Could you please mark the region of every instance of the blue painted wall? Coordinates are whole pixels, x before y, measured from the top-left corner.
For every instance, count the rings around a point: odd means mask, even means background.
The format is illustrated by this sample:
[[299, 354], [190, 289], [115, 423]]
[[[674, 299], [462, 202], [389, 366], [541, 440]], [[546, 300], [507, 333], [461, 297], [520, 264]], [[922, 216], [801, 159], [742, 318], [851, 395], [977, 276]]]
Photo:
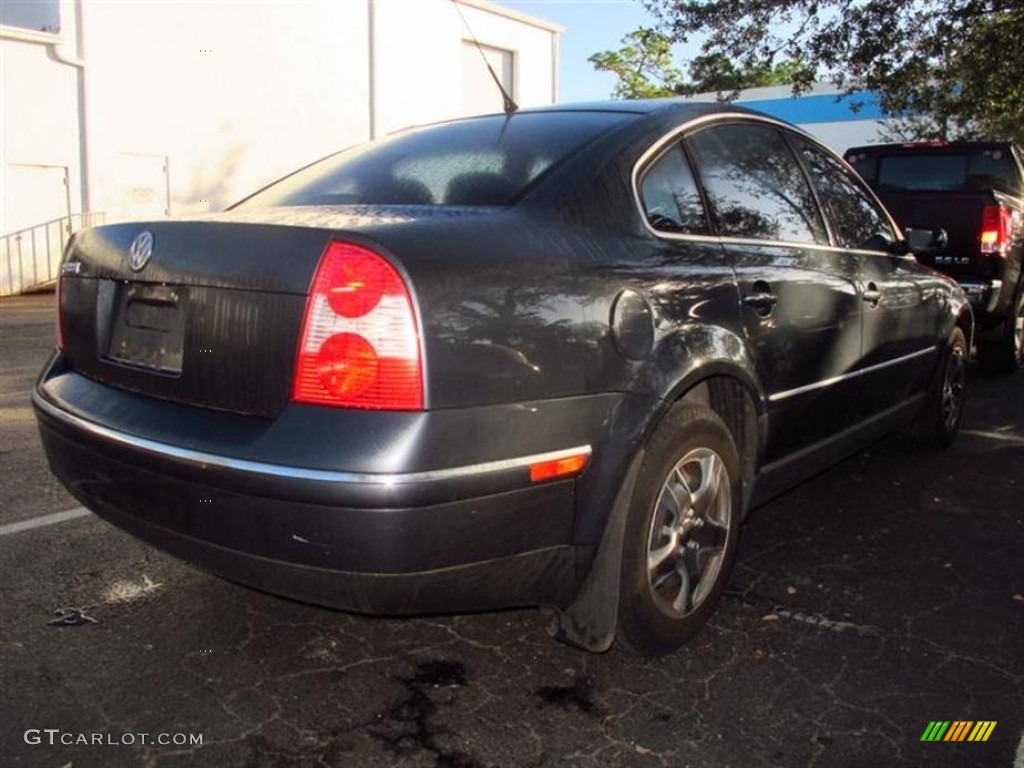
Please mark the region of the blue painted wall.
[[[882, 119], [884, 116], [876, 98], [871, 92], [859, 92], [845, 97], [834, 94], [816, 95], [758, 100], [737, 100], [735, 104], [760, 111], [789, 122], [796, 124], [874, 120]], [[859, 110], [854, 111], [854, 105], [860, 105]]]

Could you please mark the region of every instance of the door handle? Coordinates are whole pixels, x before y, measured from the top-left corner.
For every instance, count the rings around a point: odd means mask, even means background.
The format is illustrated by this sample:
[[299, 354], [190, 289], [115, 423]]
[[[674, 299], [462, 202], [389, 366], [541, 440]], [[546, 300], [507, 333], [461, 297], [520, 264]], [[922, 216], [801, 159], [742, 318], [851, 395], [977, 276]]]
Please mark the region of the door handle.
[[878, 306], [882, 298], [882, 294], [875, 283], [869, 282], [862, 294], [862, 300], [874, 306]]
[[762, 291], [750, 294], [743, 298], [743, 303], [754, 308], [759, 314], [766, 315], [770, 312], [777, 303], [779, 299], [773, 294], [766, 291]]

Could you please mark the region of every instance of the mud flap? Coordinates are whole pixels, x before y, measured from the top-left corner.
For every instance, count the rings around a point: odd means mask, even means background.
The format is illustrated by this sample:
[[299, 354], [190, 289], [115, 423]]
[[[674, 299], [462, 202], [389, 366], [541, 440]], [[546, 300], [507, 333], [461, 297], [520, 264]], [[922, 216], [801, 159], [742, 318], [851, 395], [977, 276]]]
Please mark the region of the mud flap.
[[555, 608], [548, 631], [555, 639], [593, 653], [602, 653], [610, 649], [614, 641], [617, 629], [618, 611], [623, 543], [626, 522], [636, 480], [646, 452], [642, 449], [634, 459], [616, 498], [602, 539], [590, 571], [574, 600], [567, 608]]

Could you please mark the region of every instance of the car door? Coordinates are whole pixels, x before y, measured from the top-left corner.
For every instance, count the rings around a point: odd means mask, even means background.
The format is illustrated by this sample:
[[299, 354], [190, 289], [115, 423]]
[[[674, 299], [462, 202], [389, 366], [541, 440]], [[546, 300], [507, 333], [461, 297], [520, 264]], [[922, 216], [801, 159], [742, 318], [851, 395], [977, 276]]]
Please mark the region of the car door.
[[693, 170], [677, 136], [656, 150], [651, 158], [640, 162], [637, 175], [636, 190], [645, 221], [654, 236], [646, 259], [636, 259], [644, 264], [644, 292], [654, 299], [666, 321], [679, 329], [692, 327], [695, 321], [710, 323], [738, 333], [736, 287], [734, 272], [718, 240], [713, 234]]
[[847, 375], [858, 366], [861, 350], [861, 307], [853, 264], [848, 254], [830, 247], [827, 228], [809, 183], [780, 126], [766, 121], [743, 119], [700, 127], [685, 137], [706, 195], [712, 221], [735, 271], [739, 287], [744, 331], [768, 399], [767, 432], [762, 459], [768, 472], [774, 464], [793, 457], [841, 433], [847, 425], [857, 385]]
[[892, 219], [859, 179], [836, 158], [807, 139], [795, 136], [794, 141], [822, 201], [838, 245], [849, 250], [856, 269], [857, 286], [862, 302], [862, 349], [859, 373], [859, 390], [852, 416], [853, 423], [861, 423], [899, 405], [926, 388], [937, 350], [936, 341], [941, 305], [944, 295], [942, 281], [931, 270], [918, 264], [913, 257], [893, 254], [891, 247], [899, 238]]

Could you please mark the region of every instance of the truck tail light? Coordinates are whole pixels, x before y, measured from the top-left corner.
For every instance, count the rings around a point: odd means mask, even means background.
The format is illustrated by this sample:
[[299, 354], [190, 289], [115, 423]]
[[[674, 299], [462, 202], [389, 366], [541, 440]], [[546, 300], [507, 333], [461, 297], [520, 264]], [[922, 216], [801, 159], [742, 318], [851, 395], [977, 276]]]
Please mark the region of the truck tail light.
[[294, 374], [292, 398], [295, 402], [343, 407], [389, 410], [422, 410], [424, 405], [423, 369], [420, 352], [419, 333], [410, 293], [401, 275], [383, 256], [363, 246], [333, 240], [322, 255], [308, 295]]
[[1012, 212], [1007, 207], [996, 204], [984, 206], [982, 217], [982, 222], [980, 236], [980, 249], [982, 253], [1006, 253], [1009, 249], [1012, 236], [1013, 224]]

